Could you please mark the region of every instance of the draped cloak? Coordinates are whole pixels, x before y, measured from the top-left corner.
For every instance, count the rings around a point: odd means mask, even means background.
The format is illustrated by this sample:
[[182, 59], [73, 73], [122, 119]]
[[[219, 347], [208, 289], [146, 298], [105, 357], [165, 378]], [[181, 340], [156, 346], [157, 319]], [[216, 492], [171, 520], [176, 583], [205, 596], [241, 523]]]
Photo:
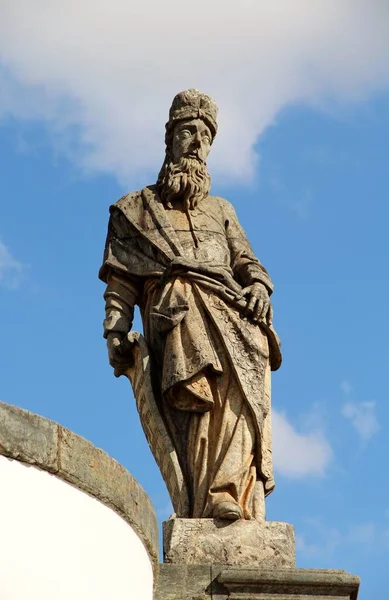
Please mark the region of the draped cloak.
[[[212, 373], [217, 381], [223, 370], [230, 369], [233, 374], [255, 426], [255, 459], [257, 476], [263, 483], [266, 495], [274, 488], [271, 442], [270, 371], [280, 367], [281, 359], [279, 340], [273, 328], [265, 323], [254, 323], [241, 315], [246, 303], [240, 295], [241, 289], [257, 281], [263, 283], [271, 295], [272, 285], [268, 273], [255, 256], [232, 207], [225, 199], [209, 196], [201, 201], [193, 213], [194, 228], [190, 251], [180, 239], [169, 218], [169, 212], [159, 199], [154, 186], [126, 195], [109, 209], [111, 214], [103, 263], [98, 276], [107, 283], [111, 272], [126, 281], [133, 294], [133, 303], [140, 306], [146, 340], [154, 358], [153, 376], [160, 411], [181, 463], [184, 477], [189, 477], [185, 461], [188, 424], [194, 413], [203, 414], [212, 409], [213, 399], [206, 373]], [[193, 245], [200, 246], [194, 254]]]

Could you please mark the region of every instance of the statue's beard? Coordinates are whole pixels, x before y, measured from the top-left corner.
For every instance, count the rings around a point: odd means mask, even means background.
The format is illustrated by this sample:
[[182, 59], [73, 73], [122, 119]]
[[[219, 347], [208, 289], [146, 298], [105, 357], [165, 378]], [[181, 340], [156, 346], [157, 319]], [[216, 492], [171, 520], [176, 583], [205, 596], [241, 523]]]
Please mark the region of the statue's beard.
[[158, 192], [162, 201], [167, 207], [172, 208], [174, 202], [179, 201], [183, 202], [185, 210], [190, 209], [194, 209], [200, 201], [206, 197], [209, 193], [211, 185], [211, 178], [208, 172], [206, 164], [194, 158], [183, 158], [176, 163], [165, 161], [158, 178], [157, 185]]

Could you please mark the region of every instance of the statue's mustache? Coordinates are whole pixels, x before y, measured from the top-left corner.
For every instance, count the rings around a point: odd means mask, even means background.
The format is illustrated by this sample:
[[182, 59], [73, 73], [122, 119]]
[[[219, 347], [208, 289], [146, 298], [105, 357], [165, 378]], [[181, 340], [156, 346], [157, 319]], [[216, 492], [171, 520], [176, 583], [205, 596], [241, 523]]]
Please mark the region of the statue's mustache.
[[186, 152], [183, 157], [185, 159], [191, 159], [196, 161], [202, 165], [206, 163], [205, 162], [200, 156], [197, 150], [192, 150], [187, 152]]

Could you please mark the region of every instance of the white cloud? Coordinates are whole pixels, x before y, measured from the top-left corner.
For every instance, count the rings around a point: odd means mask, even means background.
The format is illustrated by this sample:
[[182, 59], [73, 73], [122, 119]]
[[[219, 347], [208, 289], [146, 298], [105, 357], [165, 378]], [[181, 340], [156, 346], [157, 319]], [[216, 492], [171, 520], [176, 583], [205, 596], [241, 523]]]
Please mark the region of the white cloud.
[[317, 545], [307, 542], [307, 536], [304, 534], [296, 534], [295, 539], [296, 551], [301, 553], [307, 556], [317, 555], [320, 549]]
[[314, 476], [323, 476], [332, 458], [333, 453], [330, 445], [321, 431], [315, 430], [308, 433], [299, 433], [288, 420], [284, 412], [273, 411], [273, 452], [275, 468], [280, 474], [290, 478], [297, 479]]
[[352, 390], [352, 386], [351, 385], [347, 380], [343, 380], [340, 385], [341, 390], [347, 395], [349, 395], [350, 394]]
[[378, 533], [377, 528], [375, 524], [370, 522], [371, 523], [367, 523], [355, 524], [350, 527], [346, 539], [347, 542], [353, 545], [364, 546], [366, 550], [367, 546], [371, 547], [375, 540]]
[[[306, 556], [312, 557], [332, 555], [341, 544], [345, 542], [345, 538], [336, 527], [325, 526], [319, 521], [313, 520], [311, 523], [311, 530], [296, 535], [296, 551]], [[314, 538], [314, 543], [309, 542], [310, 538]]]
[[273, 123], [278, 111], [290, 103], [303, 102], [313, 106], [333, 106], [340, 102], [354, 102], [387, 88], [389, 83], [389, 3], [385, 0], [296, 0], [289, 2], [282, 0], [197, 0], [195, 5], [175, 0], [145, 0], [141, 3], [130, 0], [51, 0], [2, 0], [0, 19], [0, 59], [3, 66], [0, 77], [0, 115], [47, 120], [52, 134], [77, 162], [87, 168], [110, 171], [125, 180], [151, 169], [154, 175], [162, 159], [163, 127], [172, 96], [186, 87], [197, 87], [213, 95], [220, 106], [220, 138], [211, 158], [214, 173], [228, 177], [244, 177], [250, 174], [256, 161], [252, 146], [264, 128]]
[[379, 548], [387, 544], [388, 535], [387, 530], [383, 529], [378, 524], [370, 522], [354, 523], [341, 530], [326, 523], [320, 518], [306, 519], [306, 523], [307, 527], [305, 531], [296, 535], [296, 550], [306, 556], [324, 556], [328, 557], [334, 554], [338, 549], [348, 547], [357, 548], [359, 552], [369, 553], [375, 548]]
[[342, 407], [342, 414], [347, 420], [348, 418], [363, 441], [367, 442], [379, 429], [379, 423], [375, 412], [376, 408], [376, 403], [372, 401], [368, 402], [354, 403], [349, 402]]
[[3, 244], [0, 239], [0, 285], [10, 288], [15, 288], [18, 286], [23, 269], [23, 265], [17, 260], [13, 257], [10, 251], [4, 243]]

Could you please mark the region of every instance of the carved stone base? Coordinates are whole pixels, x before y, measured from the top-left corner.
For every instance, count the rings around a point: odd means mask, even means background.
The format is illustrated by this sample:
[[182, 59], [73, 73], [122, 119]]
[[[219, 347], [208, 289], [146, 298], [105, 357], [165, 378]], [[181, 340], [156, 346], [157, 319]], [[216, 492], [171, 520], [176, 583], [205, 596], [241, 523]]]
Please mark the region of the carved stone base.
[[263, 570], [258, 569], [219, 567], [210, 565], [206, 566], [161, 564], [155, 592], [155, 600], [295, 600], [299, 599], [310, 600], [357, 600], [360, 579], [341, 570], [285, 569]]
[[233, 522], [215, 519], [172, 519], [163, 523], [164, 563], [196, 565], [215, 565], [242, 566], [272, 569], [295, 567], [296, 562], [295, 555], [294, 529], [292, 525], [280, 522], [265, 522], [241, 520]]

